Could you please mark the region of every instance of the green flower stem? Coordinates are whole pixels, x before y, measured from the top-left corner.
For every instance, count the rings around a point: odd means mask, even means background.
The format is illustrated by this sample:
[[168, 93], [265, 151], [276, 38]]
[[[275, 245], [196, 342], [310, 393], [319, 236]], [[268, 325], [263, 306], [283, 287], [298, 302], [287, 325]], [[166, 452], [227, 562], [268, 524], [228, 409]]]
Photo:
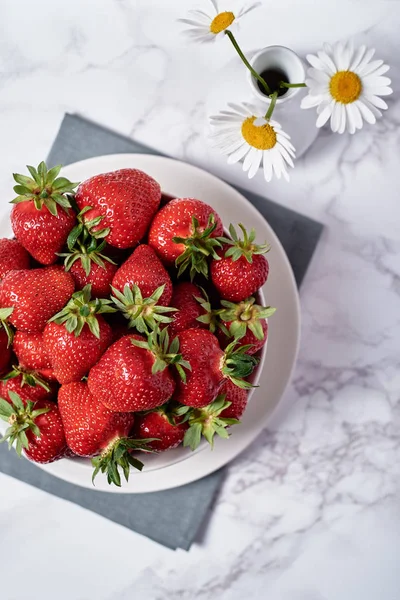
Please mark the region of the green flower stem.
[[276, 103], [278, 96], [278, 92], [274, 92], [270, 97], [271, 98], [271, 102], [267, 112], [265, 116], [265, 119], [268, 120], [270, 119], [272, 115], [275, 108]]
[[225, 34], [228, 36], [239, 56], [247, 68], [252, 74], [260, 83], [263, 87], [268, 95], [270, 95], [271, 91], [267, 83], [253, 68], [246, 58], [239, 46], [232, 32], [226, 29]]
[[279, 85], [280, 85], [281, 88], [298, 88], [307, 87], [306, 84], [307, 83], [289, 83], [281, 81]]

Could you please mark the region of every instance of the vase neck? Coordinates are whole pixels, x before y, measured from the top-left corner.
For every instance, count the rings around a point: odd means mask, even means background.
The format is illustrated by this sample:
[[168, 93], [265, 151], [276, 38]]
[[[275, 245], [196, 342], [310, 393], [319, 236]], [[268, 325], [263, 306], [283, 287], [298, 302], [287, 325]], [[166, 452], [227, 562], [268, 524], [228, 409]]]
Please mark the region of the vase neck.
[[[284, 81], [287, 83], [303, 83], [305, 78], [305, 71], [303, 63], [299, 56], [293, 51], [283, 46], [269, 46], [257, 52], [251, 61], [252, 66], [256, 72], [264, 78], [272, 91], [278, 90], [280, 81]], [[254, 76], [249, 73], [248, 75], [249, 81], [253, 94], [260, 100], [268, 104], [270, 103], [270, 99]], [[280, 88], [281, 92], [277, 100], [277, 104], [282, 104], [289, 101], [298, 94], [300, 88], [290, 88], [286, 90]]]

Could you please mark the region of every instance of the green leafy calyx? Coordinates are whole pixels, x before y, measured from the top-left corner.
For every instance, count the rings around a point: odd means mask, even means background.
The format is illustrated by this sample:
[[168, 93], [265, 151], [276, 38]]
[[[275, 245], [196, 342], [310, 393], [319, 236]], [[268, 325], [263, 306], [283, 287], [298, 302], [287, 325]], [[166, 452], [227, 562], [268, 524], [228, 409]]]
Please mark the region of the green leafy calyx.
[[71, 231], [67, 239], [68, 252], [64, 253], [59, 253], [58, 256], [65, 258], [64, 265], [66, 271], [69, 271], [74, 263], [79, 259], [87, 277], [91, 273], [92, 262], [104, 269], [106, 268], [105, 262], [116, 264], [111, 258], [103, 253], [107, 245], [104, 238], [109, 234], [110, 228], [105, 228], [95, 231], [93, 228], [99, 225], [104, 217], [100, 216], [84, 222], [83, 215], [93, 207], [86, 206], [77, 216], [78, 223]]
[[248, 349], [252, 347], [252, 345], [244, 345], [237, 348], [237, 340], [233, 340], [226, 348], [221, 370], [224, 376], [228, 378], [237, 386], [244, 389], [249, 389], [255, 386], [245, 380], [253, 371], [259, 362], [259, 359], [246, 353]]
[[150, 297], [144, 299], [140, 288], [136, 285], [131, 286], [125, 285], [123, 293], [112, 287], [113, 294], [112, 299], [118, 310], [120, 310], [124, 316], [129, 322], [129, 327], [136, 328], [138, 332], [148, 335], [158, 327], [160, 323], [169, 324], [173, 319], [166, 315], [177, 310], [171, 307], [161, 306], [157, 304], [161, 297], [165, 288], [165, 284], [156, 289]]
[[232, 425], [237, 424], [241, 421], [233, 418], [226, 418], [221, 416], [222, 412], [232, 404], [226, 400], [226, 394], [220, 394], [212, 403], [205, 407], [198, 409], [183, 406], [176, 409], [175, 413], [182, 417], [181, 423], [187, 422], [189, 426], [185, 434], [183, 444], [186, 447], [190, 447], [193, 451], [198, 447], [201, 441], [203, 436], [213, 449], [215, 434], [224, 439], [229, 437], [227, 428]]
[[128, 438], [116, 438], [106, 447], [100, 455], [92, 459], [92, 464], [94, 468], [92, 479], [93, 484], [96, 477], [99, 472], [107, 474], [107, 482], [121, 488], [121, 479], [120, 470], [121, 468], [126, 481], [128, 481], [131, 467], [141, 471], [144, 465], [140, 460], [134, 457], [131, 453], [136, 450], [143, 450], [151, 453], [148, 443], [156, 440], [156, 438], [151, 438], [136, 440]]
[[27, 435], [27, 431], [31, 431], [37, 438], [41, 436], [39, 427], [35, 423], [36, 418], [41, 415], [48, 412], [50, 408], [33, 409], [35, 404], [29, 400], [24, 404], [19, 395], [14, 392], [10, 391], [8, 393], [12, 404], [8, 402], [4, 399], [0, 397], [0, 419], [8, 423], [9, 426], [0, 442], [8, 441], [9, 449], [14, 446], [19, 457], [22, 453], [22, 449], [29, 449], [29, 443]]
[[208, 296], [206, 292], [203, 288], [200, 288], [204, 297], [194, 296], [195, 300], [199, 303], [205, 312], [206, 313], [196, 318], [196, 320], [208, 326], [209, 330], [213, 333], [216, 331], [218, 323], [218, 311], [213, 309], [210, 301]]
[[14, 331], [8, 321], [8, 319], [11, 315], [13, 313], [14, 307], [8, 308], [0, 308], [0, 329], [3, 328], [7, 335], [8, 340], [7, 347], [9, 347], [12, 343], [14, 335]]
[[7, 381], [14, 378], [21, 376], [21, 387], [26, 386], [34, 387], [41, 386], [45, 391], [50, 392], [50, 387], [47, 381], [40, 377], [35, 371], [31, 371], [23, 368], [21, 366], [13, 365], [12, 370], [5, 375], [0, 378], [1, 381]]
[[251, 264], [253, 260], [253, 255], [264, 254], [270, 250], [270, 244], [257, 245], [255, 242], [256, 233], [254, 228], [248, 233], [243, 225], [239, 223], [239, 227], [243, 234], [243, 239], [239, 238], [235, 228], [232, 224], [230, 224], [229, 231], [231, 238], [219, 238], [222, 242], [230, 246], [225, 253], [225, 257], [231, 257], [232, 261], [236, 261], [243, 256]]
[[64, 325], [69, 333], [74, 333], [76, 338], [80, 335], [85, 324], [88, 326], [91, 332], [96, 338], [100, 339], [100, 330], [97, 315], [105, 313], [113, 313], [117, 311], [112, 305], [111, 300], [105, 299], [95, 299], [91, 300], [91, 285], [87, 285], [80, 291], [74, 293], [65, 307], [58, 313], [51, 318], [48, 322], [54, 322], [61, 325]]
[[67, 213], [71, 206], [71, 201], [67, 194], [73, 195], [78, 183], [73, 183], [64, 177], [58, 177], [62, 166], [58, 165], [48, 170], [46, 164], [42, 161], [36, 169], [28, 164], [27, 168], [30, 173], [31, 177], [19, 174], [13, 174], [13, 177], [17, 184], [13, 190], [19, 195], [10, 202], [16, 204], [22, 202], [33, 201], [37, 210], [41, 210], [44, 205], [49, 211], [53, 216], [57, 216], [58, 212], [58, 206], [62, 207]]
[[183, 382], [186, 382], [186, 374], [185, 369], [191, 371], [191, 366], [189, 362], [183, 358], [179, 351], [179, 340], [176, 336], [170, 344], [168, 329], [164, 328], [161, 332], [158, 328], [149, 334], [147, 341], [141, 340], [131, 339], [132, 344], [140, 348], [146, 349], [152, 352], [155, 358], [152, 368], [152, 374], [162, 371], [169, 365], [174, 366], [177, 370], [179, 375]]
[[[228, 333], [229, 337], [233, 337], [236, 341], [244, 337], [248, 329], [253, 333], [257, 340], [262, 340], [264, 337], [264, 332], [262, 326], [262, 320], [266, 319], [274, 314], [276, 309], [269, 306], [265, 307], [255, 304], [255, 297], [251, 297], [238, 303], [234, 303], [223, 300], [221, 301], [222, 309], [218, 311], [218, 316], [222, 321], [230, 323]], [[226, 328], [221, 323], [221, 327], [226, 334]]]
[[186, 269], [190, 269], [190, 277], [192, 281], [196, 274], [201, 274], [208, 278], [208, 256], [218, 260], [220, 259], [216, 250], [222, 247], [221, 238], [211, 236], [217, 226], [215, 216], [212, 212], [209, 217], [207, 225], [205, 229], [201, 228], [198, 220], [194, 215], [192, 218], [192, 233], [190, 237], [174, 237], [172, 241], [178, 244], [182, 244], [186, 247], [184, 251], [176, 260], [176, 266], [178, 269], [178, 277], [180, 277]]

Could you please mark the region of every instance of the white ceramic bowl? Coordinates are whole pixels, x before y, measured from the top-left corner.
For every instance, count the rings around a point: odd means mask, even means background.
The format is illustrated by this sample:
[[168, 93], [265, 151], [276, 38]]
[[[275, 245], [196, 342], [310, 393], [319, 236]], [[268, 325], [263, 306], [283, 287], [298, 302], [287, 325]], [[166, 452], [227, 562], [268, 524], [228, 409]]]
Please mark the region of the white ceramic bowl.
[[[203, 444], [194, 452], [181, 447], [161, 454], [143, 455], [145, 466], [142, 472], [132, 470], [129, 482], [120, 488], [108, 485], [105, 476], [98, 474], [95, 490], [119, 493], [143, 493], [171, 488], [191, 482], [208, 474], [226, 464], [250, 444], [265, 426], [269, 417], [278, 404], [289, 381], [298, 351], [300, 315], [297, 290], [291, 268], [285, 253], [276, 235], [260, 214], [241, 194], [219, 179], [202, 170], [179, 161], [153, 155], [123, 154], [98, 157], [73, 164], [63, 169], [63, 175], [75, 181], [81, 181], [99, 173], [130, 167], [142, 169], [160, 182], [162, 190], [177, 197], [193, 196], [206, 201], [220, 214], [224, 224], [243, 222], [246, 227], [256, 227], [258, 242], [268, 241], [273, 246], [268, 256], [270, 271], [268, 281], [260, 292], [260, 301], [279, 308], [269, 322], [269, 346], [273, 348], [266, 360], [266, 346], [261, 353], [260, 362], [254, 375], [254, 384], [260, 386], [251, 390], [249, 403], [240, 425], [233, 427], [230, 440], [217, 439], [213, 452], [207, 444]], [[38, 465], [46, 471], [69, 482], [93, 489], [91, 478], [92, 466], [88, 459], [64, 459], [48, 465]], [[8, 216], [4, 212], [0, 217], [0, 236], [9, 234]]]

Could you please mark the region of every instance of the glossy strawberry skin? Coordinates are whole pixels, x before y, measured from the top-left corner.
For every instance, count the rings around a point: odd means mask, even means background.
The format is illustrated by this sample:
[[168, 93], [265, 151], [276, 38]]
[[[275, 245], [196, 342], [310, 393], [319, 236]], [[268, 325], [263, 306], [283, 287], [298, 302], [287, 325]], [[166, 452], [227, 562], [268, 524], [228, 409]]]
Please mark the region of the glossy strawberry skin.
[[144, 298], [150, 297], [158, 287], [165, 284], [165, 289], [158, 303], [161, 306], [168, 306], [172, 296], [172, 283], [168, 273], [152, 248], [146, 244], [142, 244], [137, 247], [129, 258], [123, 263], [114, 276], [112, 283], [113, 287], [123, 292], [125, 284], [131, 287], [136, 284], [140, 289]]
[[17, 393], [25, 404], [28, 399], [33, 402], [54, 400], [56, 393], [56, 386], [52, 383], [49, 382], [50, 390], [48, 393], [41, 385], [32, 386], [25, 384], [21, 386], [23, 376], [19, 375], [16, 377], [8, 380], [0, 382], [0, 396], [10, 402], [9, 393], [11, 391]]
[[224, 354], [219, 345], [217, 338], [210, 332], [206, 330], [192, 328], [182, 332], [177, 335], [180, 343], [179, 351], [184, 359], [190, 362], [192, 370], [186, 372], [187, 380], [185, 384], [180, 378], [176, 378], [177, 386], [173, 399], [179, 402], [179, 403], [198, 408], [204, 407], [212, 402], [217, 396], [222, 385], [225, 380], [221, 370], [221, 365]]
[[201, 290], [195, 284], [188, 282], [182, 282], [174, 286], [170, 306], [178, 309], [176, 313], [172, 313], [173, 320], [169, 325], [169, 334], [171, 339], [178, 333], [190, 328], [202, 328], [206, 329], [207, 325], [198, 321], [197, 318], [207, 313], [195, 298], [204, 298]]
[[13, 345], [13, 350], [18, 359], [19, 365], [25, 369], [36, 371], [46, 379], [51, 380], [55, 379], [48, 354], [44, 344], [42, 333], [26, 333], [19, 331], [17, 331], [14, 336]]
[[40, 263], [44, 265], [50, 265], [55, 263], [58, 258], [56, 253], [61, 251], [71, 230], [74, 226], [76, 219], [75, 213], [69, 208], [67, 213], [63, 208], [59, 207], [56, 216], [52, 215], [45, 205], [39, 210], [37, 210], [32, 200], [15, 204], [11, 213], [11, 223], [15, 236], [21, 245]]
[[72, 266], [69, 271], [75, 282], [76, 290], [82, 290], [86, 285], [91, 284], [91, 298], [105, 298], [109, 296], [111, 292], [110, 286], [115, 275], [119, 267], [107, 261], [104, 261], [105, 269], [91, 261], [91, 269], [89, 275], [86, 274], [79, 258]]
[[13, 271], [7, 274], [0, 284], [0, 308], [14, 307], [14, 311], [9, 318], [10, 323], [22, 332], [42, 332], [48, 320], [64, 307], [74, 291], [74, 282], [72, 277], [69, 273], [65, 273], [60, 265], [37, 269]]
[[10, 360], [11, 356], [11, 350], [8, 346], [8, 338], [6, 333], [4, 329], [0, 326], [0, 375], [6, 370], [9, 365]]
[[76, 455], [88, 457], [97, 456], [113, 439], [128, 436], [133, 425], [135, 418], [133, 413], [125, 413], [113, 412], [108, 409], [96, 398], [92, 395], [86, 383], [76, 382], [63, 385], [59, 390], [58, 399], [58, 404], [64, 426], [65, 435], [69, 447]]
[[87, 212], [85, 216], [86, 222], [98, 216], [104, 216], [98, 229], [110, 228], [110, 234], [105, 238], [110, 245], [119, 248], [132, 248], [144, 237], [152, 219], [159, 206], [161, 198], [161, 190], [159, 184], [148, 175], [136, 169], [122, 169], [117, 171], [94, 176], [80, 184], [76, 194], [76, 201], [80, 211], [86, 206], [90, 206], [94, 209]]
[[269, 271], [269, 264], [266, 258], [261, 254], [252, 255], [253, 262], [249, 263], [245, 257], [241, 256], [237, 261], [233, 261], [230, 257], [224, 258], [225, 251], [229, 248], [226, 245], [218, 254], [222, 258], [219, 260], [212, 259], [210, 269], [211, 279], [219, 294], [223, 299], [234, 302], [241, 301], [251, 296], [264, 285], [267, 280]]
[[172, 397], [175, 386], [174, 379], [167, 368], [153, 375], [151, 371], [155, 360], [153, 355], [149, 350], [136, 347], [131, 343], [131, 339], [145, 341], [141, 335], [129, 335], [123, 337], [108, 348], [99, 361], [90, 371], [88, 379], [88, 385], [91, 393], [103, 403], [110, 410], [118, 412], [133, 412], [152, 409], [163, 404]]
[[248, 393], [246, 390], [239, 387], [234, 384], [228, 379], [221, 388], [220, 393], [222, 394], [226, 394], [225, 400], [231, 402], [231, 405], [223, 411], [220, 415], [220, 417], [227, 418], [232, 418], [240, 420], [240, 419], [246, 408], [248, 400]]
[[83, 376], [87, 375], [91, 367], [95, 364], [110, 345], [112, 341], [112, 332], [110, 327], [99, 314], [97, 318], [100, 330], [100, 339], [96, 338], [90, 330], [87, 324], [85, 324], [80, 334], [77, 338], [74, 333], [69, 333], [64, 325], [60, 325], [53, 322], [47, 324], [43, 333], [43, 340], [50, 359], [54, 374], [58, 381], [63, 384], [81, 380]]
[[160, 452], [176, 448], [182, 443], [186, 431], [188, 427], [186, 423], [174, 425], [169, 422], [165, 413], [156, 411], [143, 415], [136, 416], [135, 423], [131, 434], [134, 439], [157, 438], [157, 441], [149, 442], [148, 445], [153, 451]]
[[4, 238], [0, 238], [0, 281], [9, 272], [13, 270], [28, 269], [30, 265], [30, 258], [29, 254], [21, 244], [16, 240]]
[[40, 401], [35, 404], [35, 409], [46, 408], [51, 409], [46, 413], [40, 415], [35, 419], [35, 423], [41, 431], [41, 437], [36, 437], [32, 431], [28, 430], [26, 432], [29, 444], [29, 448], [25, 450], [26, 457], [35, 462], [44, 464], [52, 462], [65, 456], [67, 448], [63, 425], [58, 407], [54, 403], [46, 401]]
[[206, 229], [210, 214], [214, 214], [217, 225], [211, 237], [217, 237], [223, 235], [223, 227], [221, 219], [211, 206], [199, 200], [192, 198], [182, 198], [172, 200], [157, 213], [151, 224], [148, 235], [148, 242], [154, 249], [164, 264], [168, 266], [173, 266], [177, 258], [184, 252], [185, 248], [184, 244], [177, 244], [171, 240], [175, 237], [189, 238], [193, 233], [192, 224], [192, 217], [195, 216], [199, 222], [200, 228]]
[[[259, 351], [265, 344], [267, 340], [268, 336], [268, 324], [265, 319], [261, 319], [261, 325], [263, 330], [264, 336], [262, 340], [257, 339], [248, 327], [244, 336], [245, 337], [240, 338], [238, 346], [251, 345], [251, 347], [246, 352], [247, 354], [252, 355]], [[221, 348], [225, 348], [231, 342], [233, 338], [229, 338], [219, 329], [217, 336], [220, 342]], [[230, 322], [222, 322], [229, 331]]]

